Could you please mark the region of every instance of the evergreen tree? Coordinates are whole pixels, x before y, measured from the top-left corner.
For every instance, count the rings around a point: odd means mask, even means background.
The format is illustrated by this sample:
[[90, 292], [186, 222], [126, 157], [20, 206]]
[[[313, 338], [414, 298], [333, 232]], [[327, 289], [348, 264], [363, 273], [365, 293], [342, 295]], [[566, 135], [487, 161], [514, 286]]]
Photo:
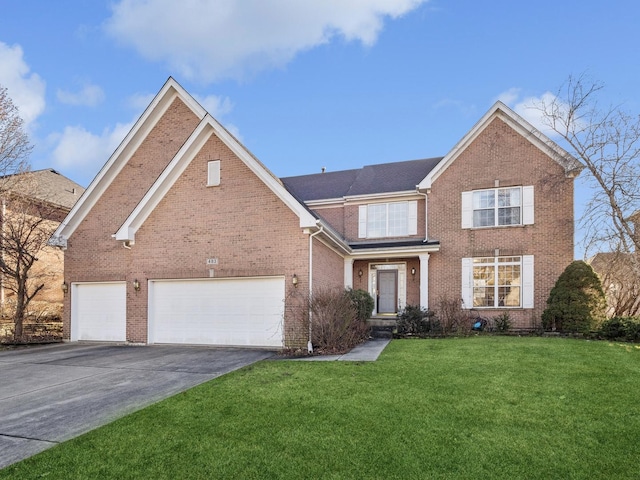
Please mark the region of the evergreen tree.
[[583, 261], [577, 260], [568, 265], [555, 284], [547, 301], [547, 306], [542, 316], [542, 323], [545, 330], [552, 330], [562, 332], [587, 332], [598, 327], [605, 317], [606, 302], [600, 279], [590, 266]]

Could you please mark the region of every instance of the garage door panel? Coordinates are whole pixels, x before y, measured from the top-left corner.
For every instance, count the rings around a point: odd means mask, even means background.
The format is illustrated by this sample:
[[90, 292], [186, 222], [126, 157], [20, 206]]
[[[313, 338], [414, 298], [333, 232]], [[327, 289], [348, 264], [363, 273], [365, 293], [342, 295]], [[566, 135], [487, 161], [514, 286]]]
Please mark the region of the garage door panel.
[[126, 341], [126, 285], [123, 281], [114, 283], [86, 283], [72, 285], [72, 307], [71, 340], [110, 341]]
[[280, 277], [262, 278], [184, 280], [164, 281], [152, 281], [150, 287], [149, 312], [149, 340], [155, 343], [170, 343], [281, 347], [283, 342], [282, 338], [284, 306], [284, 278]]

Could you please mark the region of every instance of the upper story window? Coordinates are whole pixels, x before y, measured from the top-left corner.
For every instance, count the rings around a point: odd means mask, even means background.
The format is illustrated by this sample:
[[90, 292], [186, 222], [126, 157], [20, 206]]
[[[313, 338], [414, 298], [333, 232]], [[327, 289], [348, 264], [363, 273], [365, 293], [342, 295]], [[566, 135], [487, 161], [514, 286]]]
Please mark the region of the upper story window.
[[533, 186], [496, 188], [462, 193], [462, 228], [475, 228], [533, 224], [534, 217]]
[[359, 206], [359, 238], [372, 238], [399, 237], [417, 234], [417, 201], [408, 201], [404, 202], [377, 203]]

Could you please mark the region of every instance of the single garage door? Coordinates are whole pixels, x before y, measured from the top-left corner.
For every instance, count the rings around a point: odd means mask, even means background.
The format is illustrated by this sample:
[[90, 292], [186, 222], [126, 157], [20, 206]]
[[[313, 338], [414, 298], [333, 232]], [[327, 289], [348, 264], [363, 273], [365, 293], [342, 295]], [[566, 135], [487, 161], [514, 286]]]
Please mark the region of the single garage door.
[[179, 280], [157, 280], [149, 282], [149, 343], [167, 343], [278, 347], [283, 346], [283, 328], [285, 281], [283, 277], [257, 277], [255, 278]]
[[110, 282], [108, 283], [88, 283], [72, 284], [71, 297], [71, 340], [114, 341], [126, 341], [126, 282]]

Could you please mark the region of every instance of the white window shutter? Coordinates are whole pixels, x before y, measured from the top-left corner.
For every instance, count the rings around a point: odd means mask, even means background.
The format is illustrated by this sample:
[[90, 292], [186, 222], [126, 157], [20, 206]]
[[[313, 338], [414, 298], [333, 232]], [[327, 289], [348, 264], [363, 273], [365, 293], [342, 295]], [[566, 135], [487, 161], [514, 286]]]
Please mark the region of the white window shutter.
[[522, 257], [522, 298], [523, 308], [529, 309], [534, 308], [534, 255], [526, 255]]
[[208, 161], [208, 173], [207, 186], [219, 186], [221, 181], [220, 174], [220, 160], [213, 161]]
[[467, 309], [471, 309], [473, 306], [473, 258], [462, 258], [462, 301], [463, 303], [462, 308]]
[[522, 206], [523, 210], [523, 214], [522, 221], [524, 225], [529, 225], [534, 224], [534, 186], [524, 186], [522, 189], [523, 202]]
[[408, 235], [417, 235], [417, 220], [418, 214], [417, 201], [408, 201]]
[[359, 221], [358, 238], [367, 238], [367, 209], [368, 209], [367, 205], [359, 205]]
[[473, 192], [462, 192], [462, 228], [464, 229], [473, 228]]

